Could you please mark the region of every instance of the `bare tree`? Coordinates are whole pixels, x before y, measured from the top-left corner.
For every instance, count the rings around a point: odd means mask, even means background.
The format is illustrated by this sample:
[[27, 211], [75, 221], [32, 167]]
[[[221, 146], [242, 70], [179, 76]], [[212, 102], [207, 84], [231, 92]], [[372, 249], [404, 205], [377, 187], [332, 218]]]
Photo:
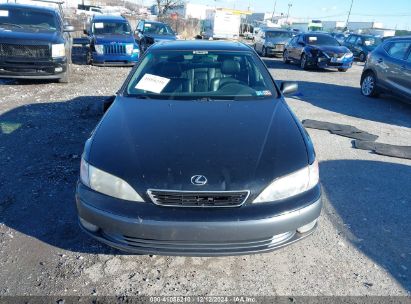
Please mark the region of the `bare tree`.
[[162, 16], [166, 14], [168, 10], [173, 9], [184, 4], [185, 1], [183, 0], [156, 0], [156, 1], [158, 8], [158, 12], [159, 16]]

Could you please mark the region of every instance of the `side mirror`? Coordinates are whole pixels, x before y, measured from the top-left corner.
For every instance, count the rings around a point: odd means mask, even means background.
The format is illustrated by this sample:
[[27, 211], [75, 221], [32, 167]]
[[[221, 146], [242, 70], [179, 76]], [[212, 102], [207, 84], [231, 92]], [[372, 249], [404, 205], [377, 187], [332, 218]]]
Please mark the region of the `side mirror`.
[[65, 25], [63, 31], [66, 32], [74, 32], [75, 30], [74, 26], [69, 25]]
[[293, 82], [285, 81], [281, 83], [280, 89], [283, 95], [290, 95], [298, 92], [298, 84], [295, 82]]
[[104, 99], [103, 106], [103, 113], [106, 113], [110, 107], [114, 102], [116, 98], [116, 95], [115, 95], [108, 97], [105, 101]]

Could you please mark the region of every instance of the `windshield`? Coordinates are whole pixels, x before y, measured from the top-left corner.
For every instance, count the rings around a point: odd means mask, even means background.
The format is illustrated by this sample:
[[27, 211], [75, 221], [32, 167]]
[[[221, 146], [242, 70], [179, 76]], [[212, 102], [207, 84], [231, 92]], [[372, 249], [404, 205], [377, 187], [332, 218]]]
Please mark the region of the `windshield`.
[[326, 35], [307, 35], [305, 38], [306, 42], [310, 45], [323, 45], [334, 46], [338, 46], [340, 45], [338, 41], [334, 38], [330, 36]]
[[267, 70], [258, 58], [250, 52], [195, 51], [171, 51], [166, 52], [154, 52], [147, 55], [138, 67], [127, 86], [127, 95], [145, 98], [187, 100], [227, 100], [258, 99], [277, 97], [277, 91]]
[[106, 35], [110, 34], [115, 35], [130, 35], [131, 33], [131, 28], [129, 24], [125, 22], [97, 22], [93, 23], [93, 33], [97, 35]]
[[283, 38], [285, 39], [292, 38], [292, 34], [289, 32], [288, 32], [271, 31], [271, 32], [269, 31], [267, 32], [266, 33], [266, 38]]
[[174, 35], [174, 33], [171, 28], [167, 25], [158, 23], [147, 23], [147, 21], [144, 25], [144, 33], [154, 34], [161, 35]]
[[43, 11], [39, 11], [26, 9], [19, 9], [15, 8], [11, 9], [6, 9], [0, 8], [0, 26], [3, 27], [31, 28], [37, 28], [37, 29], [54, 31], [59, 28], [58, 23], [56, 17], [53, 13]]
[[374, 37], [364, 37], [363, 39], [365, 47], [366, 46], [376, 46], [380, 44], [382, 42], [380, 38]]

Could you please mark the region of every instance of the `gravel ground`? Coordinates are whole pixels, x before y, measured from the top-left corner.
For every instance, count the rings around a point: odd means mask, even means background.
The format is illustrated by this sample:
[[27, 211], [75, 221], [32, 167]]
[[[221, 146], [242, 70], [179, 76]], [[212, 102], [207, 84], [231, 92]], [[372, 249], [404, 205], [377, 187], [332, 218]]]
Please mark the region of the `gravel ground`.
[[[98, 243], [81, 232], [77, 225], [74, 201], [74, 190], [83, 144], [102, 115], [96, 105], [118, 89], [130, 70], [125, 68], [102, 68], [74, 65], [73, 81], [68, 85], [43, 82], [24, 82], [4, 81], [0, 88], [0, 295], [247, 295], [251, 296], [268, 295], [411, 295], [411, 240], [409, 234], [411, 227], [411, 188], [409, 183], [411, 174], [411, 161], [381, 156], [352, 148], [351, 139], [330, 134], [325, 131], [309, 130], [315, 144], [320, 164], [325, 206], [318, 230], [309, 238], [280, 250], [262, 255], [216, 258], [200, 258], [127, 255]], [[328, 71], [302, 71], [297, 66], [287, 65], [276, 59], [267, 59], [266, 63], [277, 80], [295, 80], [299, 82], [301, 94], [287, 101], [300, 119], [314, 119], [353, 125], [361, 129], [380, 136], [379, 142], [411, 145], [411, 107], [391, 97], [368, 99], [361, 96], [358, 86], [362, 67], [357, 65], [347, 73]]]

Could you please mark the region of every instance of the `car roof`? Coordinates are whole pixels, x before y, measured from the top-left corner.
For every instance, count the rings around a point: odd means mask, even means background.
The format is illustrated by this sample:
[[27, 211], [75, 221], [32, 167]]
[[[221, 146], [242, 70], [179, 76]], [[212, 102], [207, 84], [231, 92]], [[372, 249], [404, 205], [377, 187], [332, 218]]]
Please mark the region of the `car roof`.
[[0, 3], [0, 8], [3, 9], [13, 9], [13, 8], [29, 10], [43, 11], [49, 12], [54, 14], [59, 12], [58, 11], [56, 8], [54, 8], [45, 6], [35, 5], [24, 4], [8, 3]]
[[271, 31], [275, 32], [273, 31], [284, 32], [290, 32], [290, 31], [286, 29], [277, 28], [273, 28], [265, 27], [267, 28], [262, 28], [262, 31]]
[[123, 16], [111, 15], [96, 15], [93, 17], [93, 21], [124, 21], [122, 22], [127, 21]]
[[143, 21], [146, 23], [157, 24], [165, 24], [167, 23], [157, 21], [145, 20], [140, 20]]
[[157, 51], [157, 50], [184, 51], [191, 51], [195, 50], [204, 51], [246, 51], [251, 52], [252, 49], [248, 46], [242, 43], [234, 41], [219, 41], [197, 40], [184, 41], [182, 40], [178, 40], [176, 41], [169, 41], [159, 42], [150, 47], [150, 50]]
[[411, 40], [411, 36], [407, 35], [408, 36], [394, 36], [387, 38], [386, 39], [390, 41], [399, 40]]

